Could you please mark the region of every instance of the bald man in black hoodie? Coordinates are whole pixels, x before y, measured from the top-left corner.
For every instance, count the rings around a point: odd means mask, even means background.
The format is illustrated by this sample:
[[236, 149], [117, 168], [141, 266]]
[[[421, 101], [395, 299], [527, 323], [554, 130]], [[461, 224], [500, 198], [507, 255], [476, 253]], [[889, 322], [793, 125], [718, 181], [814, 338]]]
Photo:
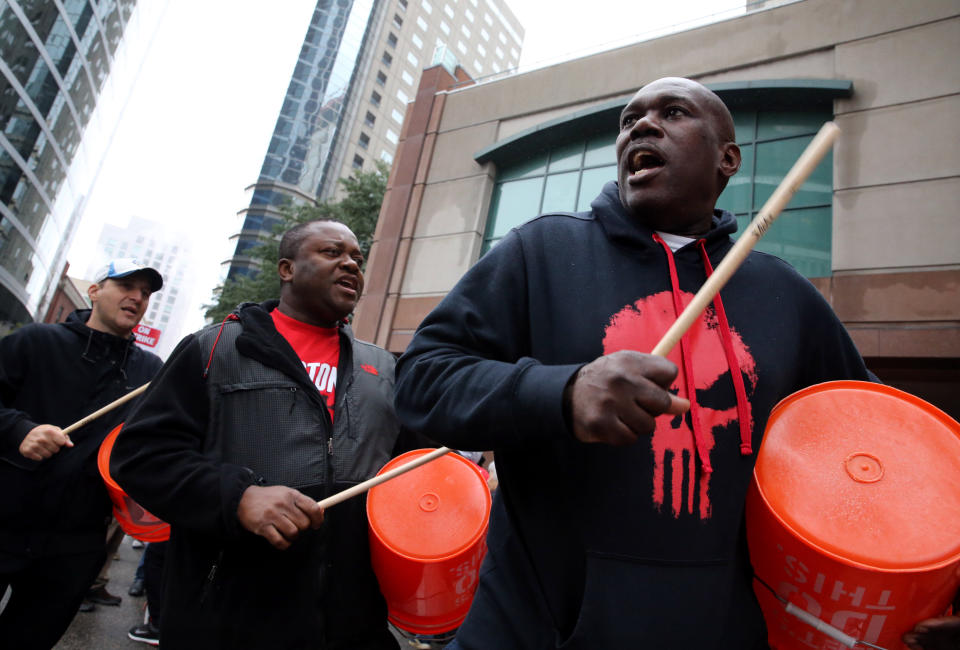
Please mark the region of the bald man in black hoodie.
[[692, 80], [666, 77], [638, 90], [623, 110], [616, 145], [618, 180], [607, 184], [586, 212], [545, 214], [511, 231], [462, 278], [419, 328], [397, 368], [396, 409], [403, 425], [457, 449], [494, 449], [501, 486], [492, 511], [487, 554], [472, 607], [451, 649], [714, 648], [718, 650], [766, 648], [765, 624], [753, 591], [743, 524], [744, 498], [769, 412], [780, 399], [808, 385], [835, 379], [869, 380], [867, 368], [839, 320], [817, 290], [786, 262], [754, 251], [667, 359], [635, 351], [652, 349], [733, 244], [736, 220], [713, 205], [741, 164], [731, 115], [718, 96]]

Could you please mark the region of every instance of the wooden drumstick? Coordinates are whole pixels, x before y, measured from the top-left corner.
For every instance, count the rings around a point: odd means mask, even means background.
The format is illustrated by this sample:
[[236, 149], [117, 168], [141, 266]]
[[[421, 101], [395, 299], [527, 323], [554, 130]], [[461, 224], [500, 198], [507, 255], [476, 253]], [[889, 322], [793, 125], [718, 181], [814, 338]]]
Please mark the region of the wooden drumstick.
[[[746, 258], [757, 242], [766, 232], [796, 192], [800, 188], [832, 146], [841, 131], [833, 122], [826, 122], [744, 232], [674, 323], [652, 350], [652, 354], [666, 356], [679, 341]], [[367, 491], [372, 487], [391, 479], [450, 452], [450, 448], [442, 447], [433, 452], [318, 502], [320, 506], [325, 508]]]
[[746, 258], [757, 242], [766, 232], [783, 209], [830, 149], [841, 131], [834, 122], [827, 122], [822, 127], [750, 224], [674, 323], [663, 336], [651, 353], [655, 355], [666, 356], [712, 301], [716, 295]]
[[63, 434], [69, 436], [72, 432], [116, 408], [124, 404], [145, 391], [150, 381], [139, 387], [81, 419], [62, 430]]
[[365, 492], [371, 488], [445, 455], [453, 450], [447, 447], [440, 447], [407, 463], [365, 481], [322, 500], [318, 502], [321, 508], [325, 508], [334, 505]]

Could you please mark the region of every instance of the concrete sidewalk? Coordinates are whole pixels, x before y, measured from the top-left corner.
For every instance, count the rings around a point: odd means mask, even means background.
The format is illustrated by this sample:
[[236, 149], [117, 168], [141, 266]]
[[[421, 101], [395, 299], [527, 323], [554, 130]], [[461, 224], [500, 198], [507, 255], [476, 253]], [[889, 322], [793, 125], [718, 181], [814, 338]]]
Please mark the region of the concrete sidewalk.
[[111, 594], [123, 597], [123, 602], [117, 607], [97, 605], [93, 612], [77, 614], [70, 626], [55, 648], [57, 650], [132, 650], [138, 648], [150, 648], [147, 644], [130, 640], [127, 636], [128, 630], [143, 621], [146, 596], [135, 598], [126, 594], [133, 580], [135, 571], [143, 550], [136, 550], [131, 547], [132, 539], [126, 536], [121, 543], [115, 559], [111, 564], [108, 575], [110, 579], [107, 589]]

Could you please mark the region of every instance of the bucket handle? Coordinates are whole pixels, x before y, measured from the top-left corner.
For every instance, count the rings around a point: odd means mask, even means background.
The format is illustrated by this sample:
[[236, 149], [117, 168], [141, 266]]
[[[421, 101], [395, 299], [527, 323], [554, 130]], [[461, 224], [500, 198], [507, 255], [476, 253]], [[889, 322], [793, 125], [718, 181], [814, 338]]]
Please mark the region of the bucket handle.
[[846, 647], [852, 649], [859, 646], [880, 650], [885, 650], [884, 648], [848, 635], [841, 630], [829, 624], [803, 609], [795, 605], [779, 594], [766, 582], [754, 574], [754, 579], [762, 585], [773, 594], [775, 598], [785, 606], [785, 611], [818, 631], [842, 644]]

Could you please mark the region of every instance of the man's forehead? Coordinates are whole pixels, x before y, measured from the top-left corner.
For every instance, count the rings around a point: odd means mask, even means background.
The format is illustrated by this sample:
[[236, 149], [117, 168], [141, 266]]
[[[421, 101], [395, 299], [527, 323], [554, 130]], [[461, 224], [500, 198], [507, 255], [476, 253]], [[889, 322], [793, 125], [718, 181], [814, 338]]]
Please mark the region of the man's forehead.
[[332, 242], [341, 242], [346, 241], [356, 243], [357, 239], [350, 229], [343, 224], [336, 222], [313, 222], [307, 231], [307, 238], [312, 239], [316, 238]]
[[631, 106], [640, 103], [649, 103], [657, 101], [679, 100], [683, 101], [700, 102], [709, 101], [709, 90], [700, 84], [691, 80], [680, 78], [663, 78], [646, 85], [637, 91], [627, 105]]

